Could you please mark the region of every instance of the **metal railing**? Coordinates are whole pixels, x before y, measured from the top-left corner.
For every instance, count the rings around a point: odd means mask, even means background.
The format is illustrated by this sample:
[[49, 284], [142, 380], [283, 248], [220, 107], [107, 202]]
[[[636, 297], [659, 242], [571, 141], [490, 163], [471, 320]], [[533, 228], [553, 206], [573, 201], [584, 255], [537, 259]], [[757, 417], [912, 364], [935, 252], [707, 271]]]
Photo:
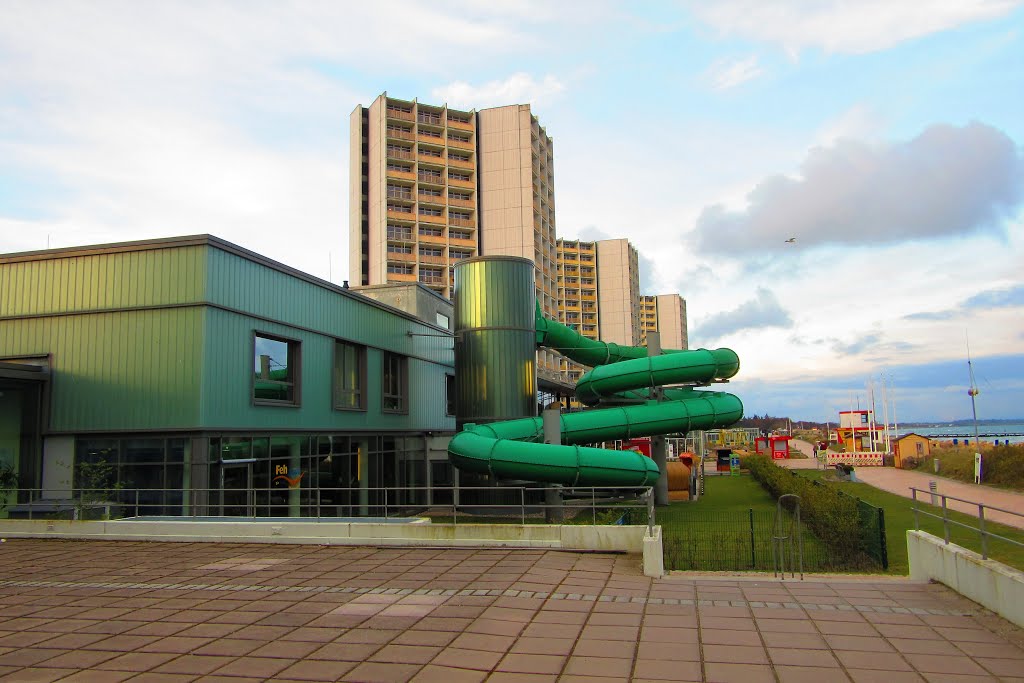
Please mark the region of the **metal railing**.
[[[801, 581], [804, 573], [803, 554], [803, 538], [800, 513], [800, 497], [795, 494], [784, 494], [778, 497], [774, 519], [772, 523], [772, 552], [773, 574], [784, 579], [786, 571], [786, 554], [787, 546], [789, 551], [790, 571], [791, 576], [795, 577], [794, 569], [798, 562]], [[786, 516], [783, 512], [783, 502], [786, 498], [794, 500], [793, 511], [789, 518], [789, 524], [786, 528]], [[797, 547], [793, 544], [794, 535], [797, 540]]]
[[[988, 541], [990, 537], [1006, 542], [1019, 547], [1024, 547], [1022, 542], [993, 532], [987, 528], [986, 510], [995, 511], [1024, 519], [1024, 514], [1014, 511], [939, 493], [933, 489], [927, 491], [910, 486], [912, 493], [912, 509], [914, 517], [915, 530], [920, 530], [920, 522], [919, 515], [941, 520], [943, 524], [943, 533], [945, 545], [950, 543], [950, 525], [979, 532], [982, 558], [988, 560]], [[951, 500], [977, 507], [977, 514], [978, 526], [976, 527], [950, 518], [948, 502]], [[919, 506], [918, 493], [927, 493], [930, 497], [932, 506], [941, 507], [941, 515], [929, 512]], [[970, 513], [954, 510], [974, 517], [974, 512]]]
[[645, 524], [651, 534], [655, 523], [653, 487], [560, 487], [561, 502], [553, 504], [545, 502], [545, 487], [476, 486], [386, 487], [301, 487], [273, 486], [243, 488], [142, 488], [110, 487], [95, 489], [75, 489], [60, 497], [38, 488], [7, 490], [7, 503], [0, 499], [0, 511], [6, 510], [11, 519], [119, 519], [141, 517], [200, 518], [301, 518], [328, 521], [335, 518], [361, 518], [430, 517], [453, 523], [543, 523], [547, 519], [561, 516], [570, 517], [575, 524]]

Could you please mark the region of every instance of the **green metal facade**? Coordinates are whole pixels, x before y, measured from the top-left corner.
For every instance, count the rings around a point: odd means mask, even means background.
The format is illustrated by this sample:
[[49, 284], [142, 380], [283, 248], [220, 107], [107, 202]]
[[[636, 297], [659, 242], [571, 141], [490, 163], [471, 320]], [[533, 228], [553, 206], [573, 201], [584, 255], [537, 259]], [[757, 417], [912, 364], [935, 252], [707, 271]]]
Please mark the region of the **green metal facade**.
[[[453, 341], [449, 332], [208, 236], [0, 257], [0, 357], [49, 356], [51, 373], [48, 433], [242, 430], [453, 431], [455, 418], [446, 414], [445, 375], [453, 373]], [[298, 341], [301, 351], [300, 401], [298, 407], [253, 404], [253, 336], [256, 331]], [[334, 410], [332, 399], [332, 371], [335, 339], [366, 345], [366, 411]], [[408, 356], [408, 414], [387, 414], [382, 411], [381, 380], [384, 351]]]

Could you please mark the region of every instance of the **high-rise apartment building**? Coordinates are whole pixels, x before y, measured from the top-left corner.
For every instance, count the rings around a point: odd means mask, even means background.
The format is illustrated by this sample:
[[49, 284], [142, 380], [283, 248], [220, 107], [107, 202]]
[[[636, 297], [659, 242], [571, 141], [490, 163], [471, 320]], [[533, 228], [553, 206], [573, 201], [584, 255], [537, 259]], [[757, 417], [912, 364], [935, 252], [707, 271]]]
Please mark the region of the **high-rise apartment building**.
[[639, 303], [640, 299], [638, 251], [625, 238], [596, 241], [597, 263], [597, 278], [600, 314], [599, 337], [604, 341], [627, 345], [639, 345], [641, 336]]
[[[574, 328], [587, 338], [599, 339], [599, 314], [597, 280], [597, 249], [594, 242], [566, 240], [559, 239], [556, 243], [557, 260], [558, 312], [559, 321]], [[560, 368], [564, 381], [573, 385], [584, 370], [583, 366], [561, 356]]]
[[[559, 321], [572, 326], [586, 337], [628, 345], [646, 345], [648, 331], [660, 331], [662, 348], [687, 349], [686, 301], [677, 294], [661, 295], [639, 295], [639, 258], [637, 250], [625, 239], [587, 241], [559, 239], [556, 244], [558, 265]], [[574, 383], [587, 368], [562, 357], [561, 369], [566, 382]]]
[[[350, 118], [350, 278], [356, 286], [418, 281], [449, 299], [452, 295], [454, 263], [476, 255], [512, 255], [532, 259], [536, 265], [537, 296], [546, 315], [557, 316], [553, 143], [527, 105], [512, 105], [476, 111], [464, 111], [389, 97], [384, 92], [369, 107], [357, 106]], [[558, 354], [543, 349], [538, 354], [538, 375], [551, 380], [560, 379]]]
[[655, 331], [660, 333], [660, 343], [662, 348], [681, 349], [688, 349], [688, 330], [686, 314], [686, 301], [679, 294], [668, 294], [664, 295], [642, 295], [640, 303], [641, 335], [641, 344], [646, 345], [647, 332]]
[[450, 298], [453, 262], [479, 254], [477, 126], [476, 114], [381, 96], [367, 108], [357, 106], [350, 118], [350, 277], [354, 285], [377, 285], [392, 282], [419, 282]]

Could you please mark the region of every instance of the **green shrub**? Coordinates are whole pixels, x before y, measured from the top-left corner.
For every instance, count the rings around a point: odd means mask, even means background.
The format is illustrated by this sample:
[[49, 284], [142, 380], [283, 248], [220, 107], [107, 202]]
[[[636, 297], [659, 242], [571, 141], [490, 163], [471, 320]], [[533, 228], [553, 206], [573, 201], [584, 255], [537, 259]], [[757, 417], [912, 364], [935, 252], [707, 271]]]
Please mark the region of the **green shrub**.
[[[843, 495], [839, 491], [828, 486], [819, 485], [791, 471], [777, 466], [766, 456], [756, 456], [748, 459], [747, 464], [753, 477], [776, 499], [786, 494], [794, 494], [800, 497], [801, 520], [832, 552], [837, 566], [855, 568], [870, 566], [873, 562], [866, 551], [868, 542], [863, 533], [856, 499]], [[788, 508], [794, 507], [789, 499], [782, 504]]]

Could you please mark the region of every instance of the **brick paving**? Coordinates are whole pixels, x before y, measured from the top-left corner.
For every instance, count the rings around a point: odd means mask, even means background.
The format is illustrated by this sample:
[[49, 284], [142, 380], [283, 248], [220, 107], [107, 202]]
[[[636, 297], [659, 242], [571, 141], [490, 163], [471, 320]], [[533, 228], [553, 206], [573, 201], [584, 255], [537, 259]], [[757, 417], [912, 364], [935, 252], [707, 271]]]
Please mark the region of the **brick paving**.
[[105, 542], [25, 539], [0, 544], [0, 681], [243, 683], [247, 681], [587, 682], [637, 681], [788, 682], [1024, 681], [1023, 632], [941, 586], [884, 577], [835, 577], [780, 581], [767, 577], [678, 574], [655, 580], [641, 576], [636, 556], [534, 550], [389, 548], [294, 545]]

